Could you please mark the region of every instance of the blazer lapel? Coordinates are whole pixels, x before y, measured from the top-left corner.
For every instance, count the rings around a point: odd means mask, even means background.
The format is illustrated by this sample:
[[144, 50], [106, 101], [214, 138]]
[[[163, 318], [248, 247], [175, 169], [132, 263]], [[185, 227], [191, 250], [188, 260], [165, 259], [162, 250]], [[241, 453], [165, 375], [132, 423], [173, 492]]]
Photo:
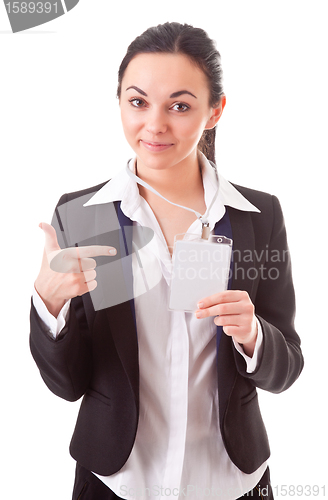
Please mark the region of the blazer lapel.
[[232, 289], [237, 290], [245, 290], [252, 296], [254, 285], [254, 281], [252, 271], [254, 264], [253, 260], [255, 247], [255, 238], [253, 225], [250, 212], [241, 211], [228, 207], [228, 211], [232, 228], [233, 246], [233, 264], [232, 285]]
[[[137, 335], [133, 294], [132, 257], [132, 233], [133, 223], [121, 211], [119, 201], [114, 203], [98, 205], [95, 207], [96, 211], [95, 218], [96, 231], [98, 235], [97, 244], [116, 246], [117, 252], [117, 260], [115, 270], [115, 284], [111, 288], [110, 293], [120, 293], [123, 298], [121, 302], [112, 306], [98, 307], [105, 310], [111, 332], [117, 351], [134, 393], [137, 406], [139, 401], [139, 376]], [[104, 296], [106, 301], [107, 283], [112, 279], [110, 265], [99, 269], [97, 276], [99, 283], [99, 297]], [[110, 212], [114, 209], [114, 214]], [[115, 225], [112, 224], [115, 219]]]
[[[250, 213], [241, 211], [227, 207], [232, 230], [233, 246], [233, 269], [231, 289], [236, 290], [245, 290], [252, 296], [254, 280], [250, 279], [249, 269], [254, 266], [254, 263], [245, 261], [245, 256], [254, 255], [255, 245], [255, 240], [253, 226]], [[222, 429], [225, 413], [230, 395], [237, 376], [237, 371], [234, 359], [233, 347], [231, 338], [223, 333], [221, 337], [217, 355], [218, 359], [218, 378], [219, 406], [220, 424]]]

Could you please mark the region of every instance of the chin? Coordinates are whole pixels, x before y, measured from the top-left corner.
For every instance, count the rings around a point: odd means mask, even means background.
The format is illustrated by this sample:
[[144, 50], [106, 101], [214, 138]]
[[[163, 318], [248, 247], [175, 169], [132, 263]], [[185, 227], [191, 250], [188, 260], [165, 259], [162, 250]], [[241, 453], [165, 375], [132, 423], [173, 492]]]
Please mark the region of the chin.
[[140, 154], [136, 153], [137, 154], [137, 158], [142, 164], [148, 168], [152, 169], [161, 170], [165, 169], [169, 167], [174, 163], [178, 163], [173, 158], [173, 156], [166, 154], [168, 151], [157, 153]]

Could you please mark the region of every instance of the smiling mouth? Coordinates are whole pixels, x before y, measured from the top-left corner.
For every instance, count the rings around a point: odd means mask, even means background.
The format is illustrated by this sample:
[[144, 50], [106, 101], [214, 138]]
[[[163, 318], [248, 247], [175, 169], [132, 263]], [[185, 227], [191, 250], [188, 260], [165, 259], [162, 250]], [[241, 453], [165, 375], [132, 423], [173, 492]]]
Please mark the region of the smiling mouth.
[[148, 141], [140, 140], [140, 141], [145, 148], [150, 151], [154, 152], [158, 152], [166, 150], [173, 146], [173, 144], [171, 143], [164, 143]]

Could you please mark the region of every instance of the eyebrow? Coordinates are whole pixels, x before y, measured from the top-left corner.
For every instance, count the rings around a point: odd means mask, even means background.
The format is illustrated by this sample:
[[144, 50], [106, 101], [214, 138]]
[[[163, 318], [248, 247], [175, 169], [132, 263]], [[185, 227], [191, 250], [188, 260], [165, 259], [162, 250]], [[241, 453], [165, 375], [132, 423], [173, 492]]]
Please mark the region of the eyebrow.
[[[172, 93], [170, 96], [170, 98], [175, 98], [180, 96], [184, 94], [188, 94], [197, 99], [197, 97], [193, 94], [187, 90], [182, 90]], [[144, 91], [139, 88], [135, 86], [131, 86], [126, 89], [126, 90], [133, 89], [140, 93], [142, 95], [147, 97], [147, 95]]]
[[190, 92], [186, 90], [181, 90], [183, 91], [179, 91], [174, 93], [170, 95], [170, 98], [175, 98], [180, 96], [184, 94], [188, 94], [195, 98], [196, 99], [198, 98], [193, 94]]
[[147, 95], [144, 91], [139, 88], [135, 86], [131, 86], [127, 88], [126, 91], [130, 89], [133, 89], [140, 93], [142, 95], [147, 97]]

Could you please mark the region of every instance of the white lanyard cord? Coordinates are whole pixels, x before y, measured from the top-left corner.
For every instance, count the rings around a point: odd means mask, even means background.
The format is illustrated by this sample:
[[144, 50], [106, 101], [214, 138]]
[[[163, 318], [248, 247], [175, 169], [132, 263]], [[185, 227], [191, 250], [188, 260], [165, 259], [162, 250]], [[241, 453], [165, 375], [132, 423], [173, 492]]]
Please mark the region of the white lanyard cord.
[[[127, 163], [126, 170], [128, 175], [132, 178], [139, 184], [143, 186], [151, 191], [166, 201], [171, 204], [189, 211], [193, 212], [196, 216], [202, 223], [202, 238], [208, 239], [209, 231], [204, 232], [204, 227], [209, 228], [209, 224], [207, 220], [208, 214], [214, 203], [218, 195], [219, 189], [219, 185], [213, 198], [211, 202], [204, 215], [201, 215], [200, 213], [193, 209], [174, 203], [167, 199], [158, 192], [148, 184], [144, 181], [135, 175], [130, 169]], [[216, 168], [214, 166], [215, 170], [216, 172]]]

